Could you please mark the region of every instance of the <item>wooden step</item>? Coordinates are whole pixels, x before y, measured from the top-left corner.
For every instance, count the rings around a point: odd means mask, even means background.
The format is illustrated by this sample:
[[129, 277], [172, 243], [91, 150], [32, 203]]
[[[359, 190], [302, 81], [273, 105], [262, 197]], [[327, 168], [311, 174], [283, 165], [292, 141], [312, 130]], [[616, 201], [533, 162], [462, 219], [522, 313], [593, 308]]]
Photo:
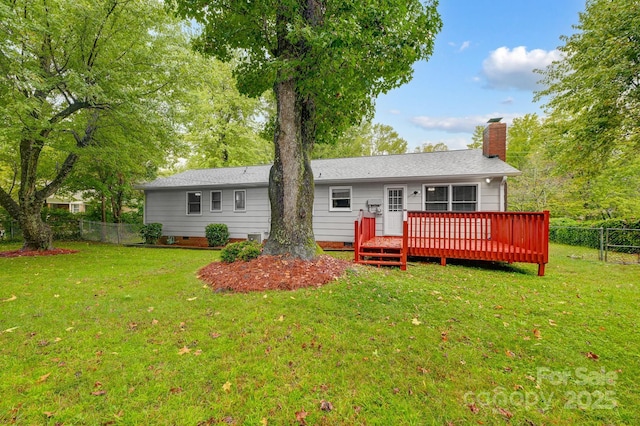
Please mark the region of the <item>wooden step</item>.
[[378, 253], [362, 252], [362, 250], [359, 254], [360, 257], [380, 257], [397, 258], [401, 258], [403, 254], [399, 253]]
[[402, 266], [402, 262], [398, 261], [390, 261], [370, 260], [361, 260], [357, 262], [360, 264], [364, 264], [380, 266]]

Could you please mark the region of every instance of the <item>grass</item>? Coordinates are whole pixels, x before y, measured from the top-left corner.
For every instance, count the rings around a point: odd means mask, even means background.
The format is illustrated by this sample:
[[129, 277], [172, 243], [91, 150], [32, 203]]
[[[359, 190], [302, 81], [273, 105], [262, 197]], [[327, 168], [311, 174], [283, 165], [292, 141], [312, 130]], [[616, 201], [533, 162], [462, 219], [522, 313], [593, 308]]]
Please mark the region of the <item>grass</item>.
[[[614, 265], [580, 258], [582, 249], [553, 245], [546, 277], [536, 277], [537, 264], [511, 266], [411, 264], [406, 272], [392, 269], [356, 268], [341, 279], [318, 289], [244, 294], [214, 293], [198, 280], [195, 271], [218, 258], [218, 251], [160, 250], [79, 243], [59, 243], [60, 247], [79, 250], [78, 254], [33, 258], [0, 258], [0, 423], [85, 425], [108, 424], [366, 425], [523, 424], [638, 424], [640, 401], [636, 380], [640, 375], [638, 265]], [[331, 404], [331, 411], [320, 409], [322, 400]]]

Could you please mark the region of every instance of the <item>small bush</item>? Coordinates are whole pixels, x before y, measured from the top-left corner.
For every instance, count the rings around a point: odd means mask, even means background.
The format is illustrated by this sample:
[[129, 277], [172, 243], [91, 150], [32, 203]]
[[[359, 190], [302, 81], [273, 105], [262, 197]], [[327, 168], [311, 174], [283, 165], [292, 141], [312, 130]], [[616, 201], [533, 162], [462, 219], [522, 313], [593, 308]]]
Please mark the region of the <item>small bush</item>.
[[206, 226], [205, 231], [206, 239], [207, 237], [209, 247], [219, 247], [227, 245], [229, 240], [229, 236], [228, 225], [224, 224], [213, 223]]
[[248, 261], [257, 258], [261, 253], [261, 245], [254, 241], [243, 241], [229, 244], [221, 250], [221, 260], [226, 263], [231, 263], [239, 259], [244, 261]]
[[144, 244], [156, 244], [162, 234], [162, 223], [150, 223], [142, 226], [140, 230], [140, 234], [143, 240]]

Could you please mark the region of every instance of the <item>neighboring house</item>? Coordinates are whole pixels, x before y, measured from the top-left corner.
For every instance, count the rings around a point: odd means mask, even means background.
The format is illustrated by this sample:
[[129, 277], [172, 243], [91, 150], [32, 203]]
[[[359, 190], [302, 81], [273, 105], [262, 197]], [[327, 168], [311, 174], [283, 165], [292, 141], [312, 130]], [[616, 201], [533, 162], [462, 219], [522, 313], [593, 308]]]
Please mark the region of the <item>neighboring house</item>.
[[[520, 174], [518, 170], [505, 163], [506, 147], [506, 123], [493, 122], [486, 129], [483, 149], [315, 160], [311, 163], [315, 184], [315, 198], [313, 212], [313, 224], [316, 241], [324, 248], [352, 247], [354, 240], [354, 223], [361, 209], [376, 214], [376, 230], [379, 235], [402, 235], [403, 210], [434, 211], [506, 211], [506, 178]], [[227, 225], [232, 239], [268, 239], [270, 224], [270, 207], [267, 190], [270, 165], [257, 166], [191, 170], [165, 178], [160, 178], [141, 186], [145, 194], [145, 223], [162, 222], [164, 236], [173, 236], [176, 242], [184, 244], [206, 245], [205, 228], [209, 223], [223, 223]]]
[[47, 198], [46, 201], [46, 206], [51, 209], [63, 209], [68, 211], [72, 213], [81, 213], [86, 211], [86, 207], [85, 202], [82, 198], [81, 193], [76, 193], [75, 195], [69, 196], [60, 197], [55, 195]]

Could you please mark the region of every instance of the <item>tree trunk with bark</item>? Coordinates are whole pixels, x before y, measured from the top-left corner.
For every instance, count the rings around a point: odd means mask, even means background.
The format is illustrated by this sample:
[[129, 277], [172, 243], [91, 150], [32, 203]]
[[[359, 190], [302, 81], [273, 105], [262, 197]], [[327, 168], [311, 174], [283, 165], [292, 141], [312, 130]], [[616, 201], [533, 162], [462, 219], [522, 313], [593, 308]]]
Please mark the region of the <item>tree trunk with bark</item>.
[[270, 172], [269, 193], [271, 208], [271, 228], [269, 237], [264, 250], [266, 254], [290, 256], [309, 260], [315, 256], [316, 248], [313, 227], [314, 182], [310, 162], [314, 139], [313, 118], [313, 101], [303, 99], [297, 94], [295, 81], [287, 80], [277, 84], [275, 88], [278, 110], [275, 137], [275, 160]]

